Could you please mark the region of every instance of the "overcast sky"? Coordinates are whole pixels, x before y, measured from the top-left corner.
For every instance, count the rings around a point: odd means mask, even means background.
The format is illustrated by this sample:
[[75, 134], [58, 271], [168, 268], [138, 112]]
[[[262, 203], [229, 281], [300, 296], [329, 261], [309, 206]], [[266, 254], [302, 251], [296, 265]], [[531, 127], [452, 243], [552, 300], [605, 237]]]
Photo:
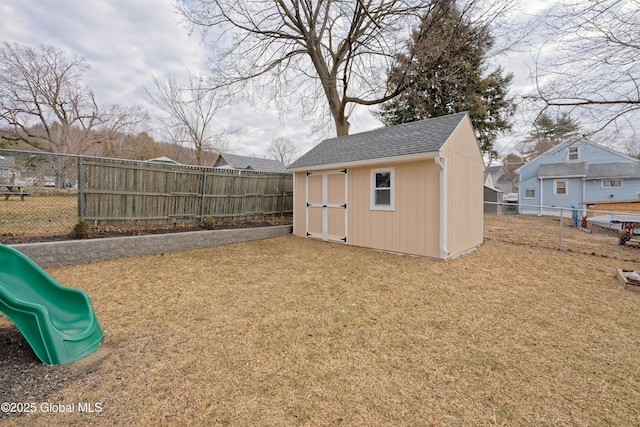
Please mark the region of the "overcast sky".
[[[100, 104], [140, 105], [151, 110], [145, 95], [145, 88], [153, 89], [153, 75], [165, 76], [169, 73], [181, 76], [189, 70], [200, 70], [207, 61], [207, 51], [197, 36], [190, 36], [173, 8], [173, 0], [1, 0], [0, 5], [0, 41], [15, 42], [28, 45], [48, 44], [81, 55], [92, 68], [84, 74], [84, 82], [93, 89]], [[316, 144], [320, 138], [309, 134], [310, 127], [296, 118], [283, 123], [275, 111], [256, 111], [247, 105], [242, 104], [221, 115], [220, 119], [244, 126], [246, 132], [234, 138], [235, 153], [262, 157], [267, 155], [269, 142], [275, 137], [288, 137], [296, 141], [299, 156]], [[515, 73], [514, 90], [519, 90], [527, 85], [529, 71], [526, 65], [527, 52], [504, 59], [505, 70]], [[365, 110], [360, 110], [351, 119], [351, 133], [369, 130], [382, 125]], [[510, 138], [505, 138], [501, 144], [508, 145]], [[536, 2], [537, 8], [545, 2]]]

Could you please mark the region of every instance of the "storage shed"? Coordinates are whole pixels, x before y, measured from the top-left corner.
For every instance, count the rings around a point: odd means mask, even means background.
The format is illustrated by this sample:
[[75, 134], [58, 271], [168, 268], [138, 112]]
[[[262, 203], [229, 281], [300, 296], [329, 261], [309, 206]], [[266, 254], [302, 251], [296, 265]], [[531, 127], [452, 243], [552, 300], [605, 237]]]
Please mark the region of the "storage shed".
[[470, 119], [465, 112], [324, 140], [288, 167], [294, 174], [294, 235], [389, 251], [445, 259], [469, 252], [483, 242], [483, 175], [485, 167]]

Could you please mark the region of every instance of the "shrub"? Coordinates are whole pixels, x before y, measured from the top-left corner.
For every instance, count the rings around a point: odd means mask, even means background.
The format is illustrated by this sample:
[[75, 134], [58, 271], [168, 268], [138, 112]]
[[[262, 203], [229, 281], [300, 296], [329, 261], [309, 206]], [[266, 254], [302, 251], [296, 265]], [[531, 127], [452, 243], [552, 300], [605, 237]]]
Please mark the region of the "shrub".
[[207, 230], [214, 230], [216, 225], [216, 223], [215, 218], [211, 217], [205, 217], [203, 221], [203, 228], [205, 228]]
[[92, 234], [92, 230], [90, 224], [86, 221], [78, 221], [74, 227], [72, 234], [73, 239], [86, 239], [90, 238]]

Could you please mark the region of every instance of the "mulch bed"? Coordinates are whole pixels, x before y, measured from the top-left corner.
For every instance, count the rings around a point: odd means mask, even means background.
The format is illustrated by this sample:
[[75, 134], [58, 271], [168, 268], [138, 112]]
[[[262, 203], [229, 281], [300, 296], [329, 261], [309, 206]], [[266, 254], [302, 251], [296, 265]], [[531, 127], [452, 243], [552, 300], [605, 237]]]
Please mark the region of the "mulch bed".
[[[14, 325], [0, 327], [0, 372], [0, 403], [8, 402], [20, 405], [44, 402], [46, 397], [55, 392], [62, 389], [71, 382], [80, 379], [90, 371], [86, 364], [72, 363], [74, 364], [48, 366], [42, 363], [37, 357], [23, 336]], [[17, 408], [3, 409], [0, 413], [0, 420], [11, 417], [21, 415], [23, 411]]]
[[[206, 229], [202, 226], [197, 224], [185, 224], [178, 223], [169, 226], [149, 227], [118, 227], [114, 226], [92, 227], [92, 233], [91, 238], [102, 238], [175, 233], [193, 231], [202, 231]], [[287, 216], [283, 217], [267, 217], [254, 220], [236, 221], [223, 221], [216, 223], [215, 230], [274, 226], [281, 225], [289, 225], [293, 223], [292, 216]], [[50, 242], [54, 241], [73, 240], [72, 233], [57, 235], [40, 235], [26, 236], [0, 235], [0, 243], [8, 245], [24, 243]]]

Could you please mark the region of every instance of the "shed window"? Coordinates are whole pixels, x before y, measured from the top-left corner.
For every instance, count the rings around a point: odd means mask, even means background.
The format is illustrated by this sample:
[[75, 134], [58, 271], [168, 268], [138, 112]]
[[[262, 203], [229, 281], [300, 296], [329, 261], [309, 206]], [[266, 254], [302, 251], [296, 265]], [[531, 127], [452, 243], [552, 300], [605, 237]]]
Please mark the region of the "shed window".
[[394, 210], [394, 168], [390, 168], [386, 169], [379, 169], [371, 170], [371, 193], [370, 208], [373, 210]]
[[602, 188], [622, 188], [623, 186], [623, 180], [621, 179], [602, 179]]
[[535, 189], [533, 188], [528, 188], [524, 190], [524, 198], [527, 199], [534, 199], [535, 197]]
[[568, 181], [566, 180], [555, 180], [554, 183], [554, 195], [567, 195], [568, 193]]

